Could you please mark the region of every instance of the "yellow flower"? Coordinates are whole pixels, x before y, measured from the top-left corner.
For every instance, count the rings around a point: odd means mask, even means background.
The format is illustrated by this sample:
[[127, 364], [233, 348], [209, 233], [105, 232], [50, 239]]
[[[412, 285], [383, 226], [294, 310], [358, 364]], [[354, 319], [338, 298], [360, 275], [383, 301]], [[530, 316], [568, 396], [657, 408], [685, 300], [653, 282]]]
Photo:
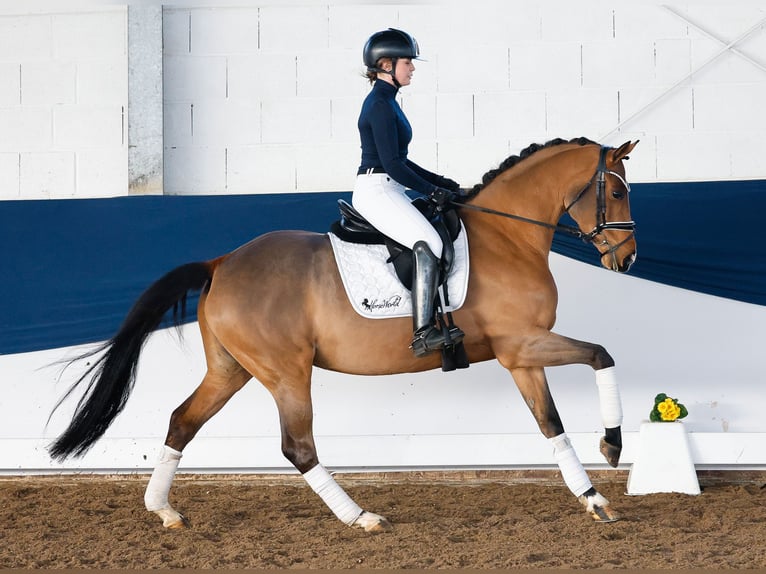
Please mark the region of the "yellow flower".
[[662, 420], [667, 421], [673, 421], [677, 419], [680, 415], [681, 411], [673, 399], [667, 397], [662, 403], [658, 404], [657, 408], [660, 413]]

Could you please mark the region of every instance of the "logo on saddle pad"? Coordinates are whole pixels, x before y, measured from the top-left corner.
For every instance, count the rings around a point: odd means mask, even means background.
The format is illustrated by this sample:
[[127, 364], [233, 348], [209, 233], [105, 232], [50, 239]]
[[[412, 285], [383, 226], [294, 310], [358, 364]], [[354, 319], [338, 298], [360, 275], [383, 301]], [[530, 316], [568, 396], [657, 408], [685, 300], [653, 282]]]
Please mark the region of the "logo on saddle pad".
[[[351, 305], [359, 315], [368, 318], [387, 318], [412, 316], [412, 301], [410, 292], [399, 280], [392, 264], [387, 262], [390, 254], [384, 245], [371, 245], [345, 242], [333, 233], [328, 233], [345, 290]], [[450, 304], [446, 310], [453, 311], [461, 307], [466, 297], [469, 264], [466, 232], [462, 229], [455, 242], [455, 256], [452, 270], [448, 279], [448, 285]]]
[[377, 299], [369, 300], [366, 297], [361, 303], [362, 307], [369, 312], [373, 312], [378, 309], [395, 308], [399, 307], [402, 301], [401, 295], [395, 295], [381, 301]]

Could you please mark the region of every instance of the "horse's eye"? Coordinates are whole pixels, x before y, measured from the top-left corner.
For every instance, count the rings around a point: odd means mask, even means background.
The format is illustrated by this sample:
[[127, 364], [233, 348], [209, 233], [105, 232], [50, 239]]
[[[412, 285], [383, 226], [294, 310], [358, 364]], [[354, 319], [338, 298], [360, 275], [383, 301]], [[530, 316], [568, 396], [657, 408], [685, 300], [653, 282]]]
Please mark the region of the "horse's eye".
[[624, 191], [620, 191], [616, 190], [612, 192], [612, 197], [615, 199], [621, 200], [622, 199], [626, 196], [625, 195]]

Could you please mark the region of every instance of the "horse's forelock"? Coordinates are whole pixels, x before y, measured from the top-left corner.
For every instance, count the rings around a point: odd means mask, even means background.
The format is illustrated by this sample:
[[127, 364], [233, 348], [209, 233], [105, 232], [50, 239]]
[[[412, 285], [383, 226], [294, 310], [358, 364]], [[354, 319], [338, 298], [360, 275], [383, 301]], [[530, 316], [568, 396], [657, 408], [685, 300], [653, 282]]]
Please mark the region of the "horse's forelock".
[[481, 183], [475, 185], [464, 197], [465, 200], [473, 198], [484, 188], [488, 185], [499, 175], [540, 150], [564, 144], [576, 144], [581, 146], [597, 143], [585, 137], [580, 137], [569, 140], [558, 138], [550, 140], [543, 144], [533, 143], [526, 147], [517, 155], [512, 155], [501, 162], [499, 166], [486, 172], [482, 177]]

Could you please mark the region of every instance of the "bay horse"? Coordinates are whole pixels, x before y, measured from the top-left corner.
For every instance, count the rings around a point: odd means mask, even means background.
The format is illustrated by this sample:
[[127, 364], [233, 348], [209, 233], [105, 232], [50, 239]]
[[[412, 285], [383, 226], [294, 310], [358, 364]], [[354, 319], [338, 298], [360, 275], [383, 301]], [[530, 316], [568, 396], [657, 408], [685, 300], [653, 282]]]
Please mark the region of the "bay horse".
[[[183, 307], [188, 292], [199, 290], [198, 318], [208, 370], [197, 389], [172, 413], [164, 446], [146, 489], [144, 506], [162, 519], [165, 527], [187, 527], [187, 520], [167, 502], [170, 490], [183, 450], [203, 425], [253, 377], [267, 388], [278, 407], [282, 452], [341, 521], [370, 532], [389, 529], [386, 518], [360, 508], [319, 462], [312, 430], [311, 376], [313, 367], [357, 375], [379, 375], [426, 371], [440, 366], [439, 353], [416, 359], [409, 349], [410, 318], [366, 319], [355, 312], [346, 297], [327, 234], [298, 231], [275, 231], [258, 237], [230, 253], [211, 260], [182, 265], [157, 280], [139, 297], [114, 337], [85, 356], [99, 356], [67, 392], [65, 399], [86, 379], [88, 384], [65, 431], [48, 448], [53, 459], [83, 455], [104, 433], [124, 407], [133, 387], [142, 345], [170, 310]], [[496, 359], [509, 371], [544, 436], [549, 439], [564, 481], [594, 520], [608, 522], [619, 518], [606, 499], [594, 488], [567, 437], [547, 384], [544, 367], [582, 363], [594, 368], [603, 428], [600, 450], [610, 465], [617, 466], [621, 449], [622, 412], [613, 359], [603, 346], [571, 339], [552, 332], [556, 316], [557, 290], [548, 263], [553, 235], [564, 212], [578, 224], [567, 229], [593, 244], [600, 253], [602, 266], [617, 272], [627, 271], [635, 259], [636, 246], [623, 162], [638, 142], [627, 142], [613, 149], [582, 138], [533, 144], [483, 176], [483, 181], [456, 201], [469, 241], [470, 271], [466, 301], [453, 317], [465, 333], [464, 348], [470, 363]]]

